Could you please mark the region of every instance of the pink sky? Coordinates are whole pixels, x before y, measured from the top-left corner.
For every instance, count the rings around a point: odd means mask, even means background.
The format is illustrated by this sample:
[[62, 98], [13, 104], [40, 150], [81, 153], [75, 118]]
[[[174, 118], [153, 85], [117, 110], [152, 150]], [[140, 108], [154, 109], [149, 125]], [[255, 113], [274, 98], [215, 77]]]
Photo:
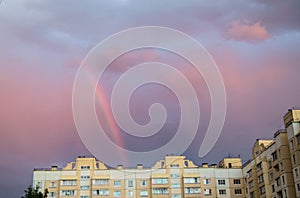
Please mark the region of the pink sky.
[[[198, 152], [203, 135], [199, 132], [192, 144], [184, 154], [197, 163], [207, 162], [216, 163], [228, 153], [241, 154], [244, 161], [250, 157], [252, 146], [256, 138], [272, 138], [274, 132], [283, 127], [282, 117], [292, 106], [300, 106], [299, 74], [300, 28], [300, 1], [286, 1], [274, 0], [271, 5], [268, 1], [246, 1], [241, 2], [225, 0], [216, 2], [212, 1], [140, 1], [135, 0], [81, 1], [48, 2], [4, 0], [0, 6], [0, 89], [1, 93], [0, 104], [0, 150], [1, 162], [0, 197], [18, 197], [31, 182], [33, 167], [47, 167], [54, 164], [63, 166], [77, 156], [90, 154], [81, 141], [76, 130], [72, 115], [72, 87], [76, 72], [83, 58], [94, 46], [111, 34], [132, 27], [150, 25], [164, 26], [180, 30], [197, 39], [210, 52], [220, 69], [226, 86], [228, 111], [224, 127], [220, 138], [212, 151], [203, 159], [198, 159]], [[183, 70], [199, 88], [200, 105], [204, 108], [200, 131], [206, 129], [210, 109], [205, 107], [210, 105], [207, 89], [202, 78], [193, 74], [187, 66], [176, 57], [161, 51], [146, 50], [128, 55], [122, 61], [116, 62], [106, 75], [108, 87], [119, 76], [122, 69], [133, 63], [144, 61], [166, 61]], [[141, 122], [145, 122], [147, 105], [157, 100], [157, 95], [166, 90], [149, 86], [148, 91], [154, 96], [147, 99], [141, 89], [133, 98], [132, 112], [137, 119], [141, 117]], [[171, 116], [165, 129], [170, 130], [177, 126], [178, 116], [178, 108], [172, 94], [166, 94], [162, 102], [168, 105]]]

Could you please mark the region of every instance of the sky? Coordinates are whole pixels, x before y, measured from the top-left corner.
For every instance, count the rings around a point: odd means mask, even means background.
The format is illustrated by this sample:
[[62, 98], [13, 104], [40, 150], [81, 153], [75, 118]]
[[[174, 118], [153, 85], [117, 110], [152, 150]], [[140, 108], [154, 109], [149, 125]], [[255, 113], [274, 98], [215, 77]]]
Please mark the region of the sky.
[[[256, 138], [269, 139], [279, 129], [283, 128], [283, 115], [292, 107], [300, 107], [300, 92], [299, 88], [300, 60], [300, 1], [294, 0], [253, 0], [243, 1], [223, 0], [218, 1], [174, 0], [155, 1], [137, 0], [104, 0], [100, 1], [90, 0], [83, 1], [71, 0], [60, 1], [16, 0], [3, 0], [0, 6], [0, 154], [0, 197], [12, 198], [21, 196], [25, 188], [32, 183], [32, 168], [49, 167], [54, 164], [62, 167], [80, 155], [92, 155], [81, 141], [74, 123], [72, 111], [72, 89], [77, 70], [85, 56], [100, 42], [109, 36], [125, 29], [143, 26], [161, 26], [176, 29], [189, 35], [201, 43], [209, 52], [220, 69], [226, 89], [227, 101], [226, 119], [221, 135], [213, 149], [203, 158], [197, 157], [210, 114], [210, 99], [208, 90], [201, 75], [194, 75], [190, 66], [178, 56], [162, 50], [146, 49], [123, 55], [120, 59], [113, 62], [102, 79], [104, 92], [108, 95], [113, 85], [124, 69], [144, 61], [157, 61], [166, 62], [182, 70], [196, 87], [200, 105], [202, 110], [199, 130], [192, 143], [183, 154], [199, 165], [203, 162], [218, 163], [224, 156], [240, 154], [244, 162], [251, 157], [251, 149]], [[153, 84], [143, 89], [138, 89], [130, 101], [132, 116], [138, 123], [145, 124], [150, 120], [147, 114], [149, 106], [154, 102], [161, 102], [169, 112], [166, 124], [160, 132], [160, 137], [144, 144], [136, 144], [135, 140], [120, 136], [125, 147], [134, 150], [146, 150], [164, 144], [178, 126], [180, 111], [175, 95], [164, 87]], [[105, 122], [101, 116], [101, 99], [97, 99], [100, 103], [97, 107], [99, 122]]]

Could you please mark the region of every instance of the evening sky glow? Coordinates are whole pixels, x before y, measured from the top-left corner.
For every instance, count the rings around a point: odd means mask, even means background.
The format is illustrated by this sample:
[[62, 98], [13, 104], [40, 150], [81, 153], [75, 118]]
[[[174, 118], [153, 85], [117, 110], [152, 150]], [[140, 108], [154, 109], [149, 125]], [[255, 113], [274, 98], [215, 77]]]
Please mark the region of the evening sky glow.
[[[250, 158], [252, 146], [256, 138], [272, 138], [275, 131], [283, 127], [282, 118], [289, 108], [300, 105], [299, 77], [300, 71], [299, 61], [300, 39], [300, 1], [294, 0], [254, 1], [176, 1], [172, 0], [158, 1], [129, 0], [85, 1], [72, 0], [43, 2], [35, 0], [22, 1], [12, 0], [3, 0], [0, 6], [0, 88], [1, 92], [0, 107], [0, 134], [1, 162], [0, 197], [12, 198], [20, 197], [26, 187], [31, 184], [33, 168], [46, 167], [53, 165], [63, 166], [80, 155], [91, 155], [81, 141], [74, 124], [72, 113], [72, 91], [75, 75], [82, 60], [91, 49], [106, 37], [125, 29], [149, 25], [162, 26], [177, 29], [197, 39], [211, 54], [219, 67], [225, 84], [227, 96], [227, 114], [222, 134], [212, 151], [206, 157], [199, 159], [198, 152], [204, 133], [199, 133], [184, 154], [198, 165], [203, 162], [216, 163], [229, 153], [240, 156], [245, 160]], [[210, 98], [204, 81], [183, 59], [161, 50], [146, 49], [138, 52], [126, 54], [114, 62], [102, 79], [106, 87], [98, 88], [97, 95], [100, 102], [105, 100], [105, 94], [112, 89], [112, 85], [126, 68], [144, 61], [156, 61], [166, 62], [181, 70], [197, 88], [201, 110], [200, 131], [206, 130], [210, 112]], [[131, 101], [131, 111], [136, 122], [145, 124], [148, 120], [147, 113], [149, 105], [157, 101], [165, 105], [171, 113], [161, 134], [143, 145], [132, 144], [136, 141], [127, 139], [125, 135], [117, 136], [119, 143], [132, 150], [142, 147], [146, 150], [166, 143], [174, 130], [178, 127], [179, 111], [176, 97], [169, 91], [156, 85], [149, 85], [146, 90], [138, 89]], [[115, 122], [109, 116], [106, 122]], [[154, 164], [144, 164], [149, 167]]]

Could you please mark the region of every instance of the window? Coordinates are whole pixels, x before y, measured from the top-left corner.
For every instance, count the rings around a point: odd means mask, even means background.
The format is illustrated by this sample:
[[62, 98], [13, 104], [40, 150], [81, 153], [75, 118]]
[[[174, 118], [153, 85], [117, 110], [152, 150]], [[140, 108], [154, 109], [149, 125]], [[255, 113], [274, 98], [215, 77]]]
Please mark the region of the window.
[[250, 198], [255, 198], [254, 192], [251, 192], [250, 194]]
[[220, 189], [219, 192], [220, 195], [226, 195], [226, 190], [224, 189]]
[[294, 153], [293, 155], [293, 164], [297, 163], [296, 162], [296, 157]]
[[300, 135], [295, 136], [297, 137], [297, 143], [300, 144]]
[[140, 196], [143, 197], [148, 197], [148, 190], [141, 190], [140, 192]]
[[204, 195], [207, 195], [205, 196], [210, 195], [212, 194], [212, 193], [211, 189], [204, 189]]
[[268, 168], [271, 169], [272, 167], [272, 161], [268, 161]]
[[120, 197], [121, 195], [121, 191], [114, 191], [113, 196], [116, 197]]
[[277, 171], [275, 172], [279, 172], [279, 165], [278, 164], [274, 166], [274, 169]]
[[74, 190], [62, 190], [61, 192], [61, 196], [75, 196], [76, 195], [76, 191]]
[[300, 191], [300, 184], [298, 182], [297, 186], [297, 190]]
[[197, 194], [201, 193], [201, 192], [200, 188], [194, 187], [188, 187], [183, 190], [185, 190], [185, 194]]
[[128, 180], [128, 187], [133, 187], [133, 180]]
[[62, 180], [61, 183], [62, 186], [75, 186], [76, 184], [76, 180]]
[[277, 152], [276, 151], [271, 154], [272, 156], [273, 161], [277, 160]]
[[169, 192], [168, 193], [168, 188], [153, 188], [152, 191], [153, 194], [168, 194]]
[[128, 192], [128, 196], [132, 197], [134, 193], [132, 192], [134, 191], [130, 190]]
[[294, 143], [292, 139], [290, 142], [291, 150], [294, 150]]
[[152, 180], [152, 184], [168, 184], [168, 178], [155, 178], [153, 179]]
[[107, 189], [101, 189], [99, 190], [94, 190], [93, 189], [92, 194], [96, 196], [99, 195], [104, 196], [108, 196], [109, 194], [109, 190]]
[[140, 182], [140, 186], [147, 186], [147, 180], [141, 180]]
[[180, 183], [173, 183], [172, 185], [171, 183], [171, 188], [180, 188], [181, 184], [180, 186]]
[[93, 184], [96, 185], [108, 185], [109, 184], [109, 180], [107, 179], [95, 179], [94, 181], [93, 179]]
[[84, 186], [80, 186], [80, 190], [89, 190], [90, 186], [88, 185], [82, 185]]
[[286, 189], [284, 189], [284, 193], [285, 197], [287, 197], [287, 193]]
[[283, 170], [283, 164], [284, 163], [280, 162], [280, 168], [282, 172]]
[[49, 188], [55, 188], [56, 186], [56, 182], [50, 182]]
[[282, 183], [284, 186], [285, 182], [285, 178], [286, 177], [282, 176]]
[[272, 188], [272, 192], [275, 192], [275, 185], [273, 183]]
[[218, 180], [218, 185], [225, 185], [225, 180], [223, 178], [222, 180]]
[[81, 178], [82, 180], [86, 180], [90, 179], [90, 176], [88, 175], [82, 175]]
[[259, 190], [260, 194], [264, 194], [265, 192], [265, 186], [263, 186], [259, 188]]
[[36, 188], [37, 187], [41, 188], [42, 186], [42, 182], [37, 182]]
[[262, 162], [258, 163], [256, 167], [257, 167], [257, 171], [260, 171], [262, 168]]
[[179, 168], [179, 164], [172, 164], [171, 163], [170, 168]]
[[80, 198], [91, 198], [88, 196], [80, 196]]
[[196, 177], [192, 178], [184, 178], [184, 183], [186, 184], [199, 183], [200, 183], [200, 178]]
[[293, 171], [295, 171], [295, 177], [298, 178], [299, 174], [298, 173], [298, 169], [297, 168]]
[[81, 166], [81, 170], [90, 170], [90, 166]]
[[239, 195], [243, 194], [242, 193], [242, 189], [235, 189], [234, 192], [234, 194]]
[[114, 180], [114, 186], [117, 187], [121, 186], [121, 181], [120, 180], [116, 180], [115, 182]]
[[252, 188], [253, 186], [253, 181], [251, 181], [247, 184], [249, 184], [249, 188]]
[[55, 198], [56, 196], [56, 192], [49, 192], [49, 195], [48, 193], [49, 198]]
[[170, 197], [175, 198], [181, 198], [181, 195], [179, 194], [172, 194], [172, 196]]
[[259, 183], [264, 182], [263, 174], [262, 174], [258, 176], [258, 181]]
[[276, 181], [276, 185], [279, 186], [280, 186], [280, 178], [277, 178]]
[[180, 174], [171, 174], [171, 178], [180, 178]]
[[234, 181], [233, 181], [235, 185], [240, 184], [241, 184], [241, 180], [239, 179], [234, 179]]
[[211, 180], [209, 179], [205, 179], [203, 180], [205, 185], [209, 185], [211, 182]]
[[252, 169], [247, 172], [248, 176], [248, 177], [252, 177]]
[[273, 172], [272, 171], [269, 175], [270, 177], [271, 182], [273, 179]]

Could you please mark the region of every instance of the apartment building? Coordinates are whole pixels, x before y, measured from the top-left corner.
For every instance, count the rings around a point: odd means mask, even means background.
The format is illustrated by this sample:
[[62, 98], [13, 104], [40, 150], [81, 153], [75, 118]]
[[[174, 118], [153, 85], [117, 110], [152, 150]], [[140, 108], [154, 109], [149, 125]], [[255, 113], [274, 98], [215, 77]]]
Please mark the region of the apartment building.
[[144, 168], [141, 164], [134, 168], [124, 168], [121, 165], [115, 168], [109, 168], [103, 163], [98, 161], [92, 157], [78, 157], [75, 162], [69, 163], [66, 167], [59, 169], [55, 166], [48, 169], [35, 169], [33, 179], [34, 186], [40, 186], [42, 190], [47, 188], [49, 192], [49, 197], [54, 197], [99, 198], [103, 197], [108, 198], [112, 197], [123, 198], [127, 197], [160, 198], [187, 198], [206, 197], [211, 198], [220, 197], [227, 198], [231, 197], [236, 198], [245, 196], [244, 191], [244, 182], [242, 168], [241, 170], [242, 163], [240, 158], [226, 158], [220, 162], [220, 166], [214, 165], [202, 164], [202, 166], [197, 166], [191, 160], [186, 160], [184, 156], [166, 156], [164, 160], [158, 161], [152, 168]]
[[284, 118], [285, 129], [279, 130], [274, 134], [274, 139], [270, 140], [261, 140], [257, 139], [252, 150], [252, 160], [243, 165], [243, 173], [245, 177], [244, 181], [245, 183], [245, 193], [247, 198], [256, 198], [260, 197], [273, 198], [289, 198], [300, 197], [300, 179], [299, 175], [300, 167], [300, 136], [300, 110], [294, 109], [289, 109]]
[[295, 188], [296, 193], [296, 197], [300, 197], [300, 175], [299, 177], [300, 171], [300, 110], [298, 109], [290, 109], [286, 114], [284, 117], [284, 122], [287, 133], [287, 135], [290, 151], [290, 156], [292, 168], [293, 177]]
[[166, 156], [163, 160], [159, 161], [151, 168], [146, 168], [140, 164], [133, 168], [123, 168], [121, 165], [115, 168], [109, 168], [103, 163], [98, 161], [93, 157], [78, 157], [75, 162], [71, 162], [65, 167], [61, 169], [55, 166], [48, 169], [34, 169], [33, 186], [41, 186], [41, 190], [48, 189], [49, 193], [49, 197], [99, 198], [103, 197], [108, 198], [128, 198], [132, 197], [136, 198], [188, 198], [205, 197], [212, 198], [220, 197], [227, 198], [231, 197], [236, 198], [293, 198], [295, 197], [300, 198], [300, 109], [289, 109], [284, 116], [284, 121], [285, 129], [278, 130], [274, 135], [273, 140], [263, 140], [257, 139], [252, 149], [252, 159], [242, 165], [242, 161], [240, 157], [235, 158], [233, 157], [224, 158], [218, 165], [214, 164], [210, 165], [204, 163], [200, 166], [196, 165], [191, 161], [182, 156]]

